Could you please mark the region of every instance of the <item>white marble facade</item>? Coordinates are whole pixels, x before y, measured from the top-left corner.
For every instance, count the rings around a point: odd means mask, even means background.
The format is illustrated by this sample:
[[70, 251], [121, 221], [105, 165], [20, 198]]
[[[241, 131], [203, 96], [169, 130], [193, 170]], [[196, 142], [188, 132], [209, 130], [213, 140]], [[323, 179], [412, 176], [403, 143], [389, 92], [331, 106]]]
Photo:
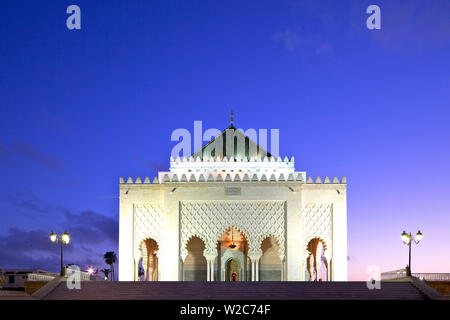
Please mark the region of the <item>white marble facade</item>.
[[[276, 158], [267, 153], [260, 154], [258, 146], [254, 155], [246, 150], [232, 154], [210, 155], [211, 143], [208, 143], [208, 157], [200, 150], [191, 157], [171, 159], [169, 172], [161, 172], [151, 183], [149, 178], [120, 179], [119, 281], [161, 280], [166, 281], [223, 281], [231, 279], [233, 272], [237, 274], [237, 281], [258, 281], [269, 280], [292, 281], [347, 281], [347, 227], [346, 178], [308, 178], [305, 171], [296, 172], [293, 158]], [[146, 272], [140, 277], [140, 269]], [[236, 243], [236, 249], [229, 244]]]

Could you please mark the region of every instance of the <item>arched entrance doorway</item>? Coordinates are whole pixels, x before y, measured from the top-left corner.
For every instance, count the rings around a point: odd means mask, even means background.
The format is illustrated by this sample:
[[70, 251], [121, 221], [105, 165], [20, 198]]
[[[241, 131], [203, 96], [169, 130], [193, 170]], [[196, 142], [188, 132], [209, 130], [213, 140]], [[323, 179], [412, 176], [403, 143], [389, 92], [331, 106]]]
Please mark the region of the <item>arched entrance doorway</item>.
[[220, 237], [218, 241], [218, 264], [220, 272], [218, 276], [221, 281], [231, 281], [233, 270], [236, 274], [236, 281], [248, 281], [247, 264], [248, 241], [244, 233], [237, 228], [233, 226], [226, 229]]
[[326, 245], [322, 239], [318, 238], [312, 238], [308, 243], [307, 248], [308, 256], [306, 260], [306, 281], [330, 281], [329, 276], [329, 261], [325, 258]]
[[207, 281], [207, 261], [203, 254], [205, 247], [204, 241], [200, 238], [195, 236], [190, 239], [187, 244], [186, 247], [188, 251], [188, 255], [185, 259], [183, 266], [184, 278], [183, 276], [184, 281]]
[[233, 259], [229, 259], [226, 263], [226, 273], [225, 281], [240, 281], [240, 276], [241, 276], [240, 272], [240, 268], [239, 263], [237, 260]]
[[138, 276], [141, 281], [158, 281], [159, 278], [158, 273], [158, 259], [157, 255], [159, 248], [158, 243], [153, 239], [149, 238], [142, 241], [140, 245], [140, 250], [142, 255], [142, 259], [139, 263], [140, 268], [138, 272], [139, 272]]
[[278, 254], [279, 252], [279, 247], [278, 243], [274, 237], [271, 236], [264, 239], [261, 244], [261, 247], [263, 254], [260, 259], [260, 281], [281, 281], [282, 276], [281, 273], [282, 267], [282, 263], [280, 258]]

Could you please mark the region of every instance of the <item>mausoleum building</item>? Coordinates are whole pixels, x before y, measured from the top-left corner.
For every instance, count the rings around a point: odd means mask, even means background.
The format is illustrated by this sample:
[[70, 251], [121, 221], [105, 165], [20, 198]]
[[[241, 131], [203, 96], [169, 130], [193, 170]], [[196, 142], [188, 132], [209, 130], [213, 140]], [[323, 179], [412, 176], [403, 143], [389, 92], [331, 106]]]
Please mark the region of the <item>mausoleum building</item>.
[[232, 125], [190, 157], [171, 158], [169, 171], [159, 173], [151, 182], [149, 178], [120, 179], [119, 281], [347, 281], [347, 227], [346, 178], [311, 177], [304, 171], [295, 171], [294, 158], [273, 156]]

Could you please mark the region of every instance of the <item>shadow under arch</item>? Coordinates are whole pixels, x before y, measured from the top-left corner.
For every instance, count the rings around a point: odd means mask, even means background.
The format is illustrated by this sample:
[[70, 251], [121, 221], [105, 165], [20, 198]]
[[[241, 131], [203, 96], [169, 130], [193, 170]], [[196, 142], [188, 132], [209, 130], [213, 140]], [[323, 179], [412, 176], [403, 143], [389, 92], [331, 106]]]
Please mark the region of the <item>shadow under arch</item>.
[[204, 255], [204, 251], [206, 246], [204, 240], [200, 237], [195, 235], [190, 238], [187, 242], [185, 246], [188, 253], [184, 261], [183, 266], [183, 277], [184, 281], [207, 281], [207, 261]]
[[141, 253], [141, 256], [139, 260], [138, 280], [143, 281], [159, 281], [159, 270], [158, 266], [159, 262], [157, 254], [158, 254], [159, 248], [157, 241], [152, 238], [146, 238], [140, 242], [139, 249]]
[[280, 247], [278, 239], [272, 235], [268, 235], [264, 237], [260, 244], [262, 252], [262, 255], [260, 259], [259, 277], [260, 281], [282, 281], [282, 271], [283, 263], [279, 255], [280, 251]]

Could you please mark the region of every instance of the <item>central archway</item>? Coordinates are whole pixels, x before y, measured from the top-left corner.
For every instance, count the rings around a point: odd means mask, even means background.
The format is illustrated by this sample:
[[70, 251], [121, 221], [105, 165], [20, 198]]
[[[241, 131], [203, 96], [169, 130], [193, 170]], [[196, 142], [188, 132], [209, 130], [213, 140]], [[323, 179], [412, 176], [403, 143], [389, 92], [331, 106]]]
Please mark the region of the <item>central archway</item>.
[[[247, 268], [247, 263], [248, 241], [244, 233], [234, 226], [233, 226], [226, 229], [220, 237], [217, 244], [218, 254], [218, 264], [220, 272], [218, 276], [221, 281], [230, 281], [232, 276], [232, 271], [236, 273], [236, 281], [248, 281]], [[231, 266], [233, 271], [232, 270], [230, 274]]]
[[226, 274], [225, 281], [240, 281], [241, 274], [240, 273], [240, 269], [241, 269], [238, 261], [232, 258], [228, 260], [227, 261], [225, 265], [226, 265]]

